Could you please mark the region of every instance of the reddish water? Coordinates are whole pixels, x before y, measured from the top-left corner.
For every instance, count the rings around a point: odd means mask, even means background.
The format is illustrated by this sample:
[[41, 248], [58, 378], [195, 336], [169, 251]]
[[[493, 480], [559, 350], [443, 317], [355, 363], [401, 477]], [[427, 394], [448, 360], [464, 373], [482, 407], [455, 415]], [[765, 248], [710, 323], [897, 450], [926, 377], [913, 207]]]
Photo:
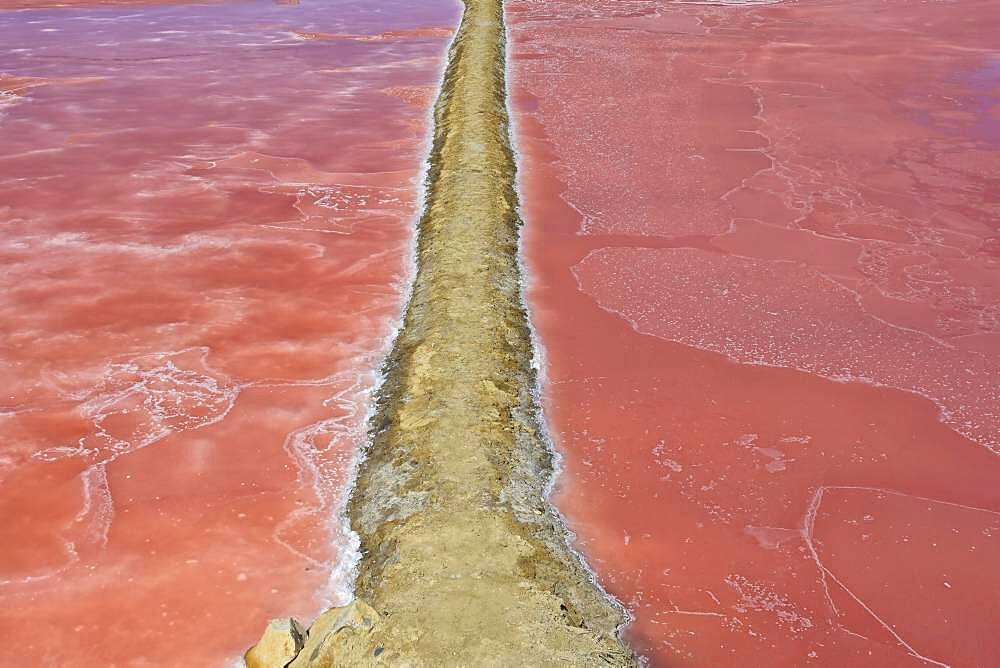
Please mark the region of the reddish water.
[[765, 6], [716, 6], [648, 0], [510, 0], [513, 76], [533, 317], [546, 352], [544, 402], [566, 469], [558, 499], [604, 584], [636, 615], [628, 636], [655, 665], [994, 665], [1000, 655], [1000, 459], [1000, 40], [1000, 5], [986, 0], [903, 1], [815, 0]]
[[450, 27], [457, 21], [457, 3], [339, 0], [291, 5], [253, 2], [196, 6], [0, 11], [0, 379], [0, 650], [2, 666], [222, 665], [252, 643], [272, 615], [308, 616], [343, 596], [349, 551], [336, 513], [365, 414], [376, 363], [400, 309], [431, 99], [439, 78]]

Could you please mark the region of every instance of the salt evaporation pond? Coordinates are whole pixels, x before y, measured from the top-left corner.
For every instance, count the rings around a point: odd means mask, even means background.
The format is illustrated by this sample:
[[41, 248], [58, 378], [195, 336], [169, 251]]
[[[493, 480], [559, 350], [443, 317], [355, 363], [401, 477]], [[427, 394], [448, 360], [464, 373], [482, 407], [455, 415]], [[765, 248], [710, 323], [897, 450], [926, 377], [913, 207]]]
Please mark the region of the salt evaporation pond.
[[808, 0], [757, 6], [641, 0], [511, 0], [513, 100], [521, 165], [530, 307], [545, 353], [545, 407], [566, 467], [557, 499], [603, 583], [634, 613], [627, 637], [657, 666], [732, 665], [991, 665], [1000, 653], [1000, 486], [1000, 67], [1000, 5], [982, 0], [947, 0], [933, 3]]
[[111, 6], [13, 10], [43, 3], [13, 0], [0, 3], [0, 381], [0, 626], [3, 630], [0, 665], [222, 665], [240, 655], [272, 616], [295, 614], [307, 618], [343, 597], [349, 550], [335, 515], [363, 425], [378, 362], [400, 312], [433, 100], [459, 6], [450, 0], [410, 3], [395, 0]]

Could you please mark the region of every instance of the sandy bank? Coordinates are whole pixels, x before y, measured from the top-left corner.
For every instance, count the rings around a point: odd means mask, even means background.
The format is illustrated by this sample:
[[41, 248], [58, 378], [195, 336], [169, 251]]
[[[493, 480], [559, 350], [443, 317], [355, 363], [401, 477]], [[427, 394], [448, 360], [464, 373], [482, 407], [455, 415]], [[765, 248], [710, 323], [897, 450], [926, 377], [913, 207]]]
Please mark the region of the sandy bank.
[[321, 661], [489, 665], [631, 665], [634, 657], [616, 636], [624, 614], [591, 580], [577, 556], [567, 548], [566, 533], [544, 496], [553, 463], [537, 424], [531, 342], [520, 295], [517, 243], [519, 224], [505, 100], [503, 3], [498, 0], [468, 0], [435, 113], [435, 134], [428, 180], [428, 204], [419, 229], [417, 274], [404, 325], [391, 354], [373, 428], [373, 440], [348, 510], [364, 552], [357, 583], [357, 596], [371, 604], [381, 619], [332, 643]]

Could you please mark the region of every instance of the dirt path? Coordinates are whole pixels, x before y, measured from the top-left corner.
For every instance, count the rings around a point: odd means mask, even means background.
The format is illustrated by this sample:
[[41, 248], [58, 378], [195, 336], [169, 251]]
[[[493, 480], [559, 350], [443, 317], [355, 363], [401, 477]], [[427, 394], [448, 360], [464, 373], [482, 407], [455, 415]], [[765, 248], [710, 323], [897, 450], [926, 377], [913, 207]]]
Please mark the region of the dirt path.
[[384, 617], [342, 660], [409, 662], [431, 665], [633, 664], [633, 655], [616, 636], [625, 614], [594, 584], [578, 558], [567, 547], [565, 530], [543, 494], [553, 463], [538, 427], [530, 335], [521, 299], [517, 247], [519, 221], [505, 100], [505, 41], [502, 0], [467, 0], [461, 27], [451, 51], [444, 87], [437, 103], [427, 208], [420, 223], [417, 276], [403, 327], [391, 355], [373, 429], [374, 441], [360, 472], [348, 513], [364, 549], [356, 593]]

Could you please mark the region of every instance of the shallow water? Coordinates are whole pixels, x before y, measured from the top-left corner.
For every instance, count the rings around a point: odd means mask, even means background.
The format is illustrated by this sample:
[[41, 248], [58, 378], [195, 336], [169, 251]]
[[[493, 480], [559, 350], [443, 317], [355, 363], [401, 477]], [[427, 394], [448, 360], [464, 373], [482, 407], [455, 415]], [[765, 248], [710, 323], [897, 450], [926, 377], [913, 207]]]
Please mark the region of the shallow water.
[[745, 8], [637, 0], [622, 2], [511, 2], [513, 101], [521, 166], [530, 306], [545, 354], [544, 404], [566, 468], [557, 497], [601, 579], [636, 615], [627, 635], [654, 665], [921, 665], [988, 665], [997, 655], [1000, 537], [1000, 366], [1000, 230], [1000, 150], [995, 129], [1000, 87], [996, 74], [1000, 13], [992, 3], [968, 0], [928, 3], [802, 2]]
[[0, 12], [0, 368], [0, 542], [1, 663], [40, 665], [222, 665], [251, 644], [271, 616], [294, 614], [307, 618], [345, 596], [351, 548], [336, 516], [362, 429], [376, 367], [400, 312], [432, 102], [459, 7], [449, 0], [422, 3], [337, 1], [325, 2], [93, 7]]

